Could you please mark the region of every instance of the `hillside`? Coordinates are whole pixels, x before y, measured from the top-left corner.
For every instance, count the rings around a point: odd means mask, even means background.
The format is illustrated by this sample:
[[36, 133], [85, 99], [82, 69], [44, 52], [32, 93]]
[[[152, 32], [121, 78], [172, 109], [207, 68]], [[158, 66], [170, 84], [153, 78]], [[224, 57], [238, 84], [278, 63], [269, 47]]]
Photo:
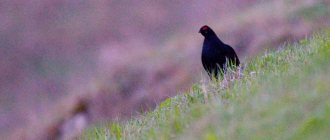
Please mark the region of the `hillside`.
[[[239, 79], [232, 80], [222, 89], [220, 85], [223, 83], [209, 82], [206, 85], [198, 84], [193, 85], [190, 91], [167, 99], [158, 105], [154, 111], [148, 113], [142, 114], [138, 117], [127, 121], [115, 121], [106, 125], [96, 125], [88, 129], [81, 137], [81, 139], [93, 139], [102, 140], [106, 137], [113, 139], [201, 139], [209, 140], [226, 139], [329, 139], [330, 125], [330, 89], [329, 85], [330, 81], [330, 31], [328, 30], [306, 39], [301, 40], [297, 43], [286, 45], [279, 49], [267, 52], [263, 55], [247, 61]], [[205, 98], [203, 90], [207, 93]]]
[[200, 58], [201, 47], [203, 37], [197, 33], [199, 28], [206, 24], [213, 28], [223, 41], [233, 47], [242, 61], [245, 62], [268, 49], [275, 49], [285, 42], [294, 42], [322, 29], [330, 26], [330, 0], [217, 0], [207, 1], [193, 0], [189, 2], [179, 1], [158, 1], [142, 0], [138, 1], [94, 0], [75, 1], [61, 0], [45, 0], [41, 1], [27, 0], [8, 0], [0, 2], [0, 76], [0, 138], [10, 140], [25, 139], [29, 140], [46, 139], [45, 137], [60, 136], [71, 131], [63, 130], [63, 126], [72, 120], [79, 111], [84, 110], [87, 116], [84, 125], [79, 127], [78, 131], [96, 123], [107, 122], [117, 119], [126, 120], [140, 114], [145, 111], [152, 111], [163, 100], [189, 90], [193, 83], [198, 83], [201, 75], [206, 74], [203, 70]]

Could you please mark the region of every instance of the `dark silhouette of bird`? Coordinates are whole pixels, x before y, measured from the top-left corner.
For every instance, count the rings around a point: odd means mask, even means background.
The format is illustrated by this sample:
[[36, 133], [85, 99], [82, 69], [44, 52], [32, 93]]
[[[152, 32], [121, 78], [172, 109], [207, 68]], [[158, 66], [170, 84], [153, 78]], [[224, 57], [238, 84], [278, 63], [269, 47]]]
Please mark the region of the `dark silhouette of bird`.
[[240, 62], [238, 57], [232, 47], [224, 43], [220, 40], [216, 34], [209, 26], [205, 25], [200, 28], [199, 33], [201, 33], [204, 37], [204, 39], [202, 51], [202, 58], [201, 56], [203, 66], [204, 68], [207, 72], [211, 79], [212, 79], [213, 76], [218, 79], [220, 75], [221, 76], [225, 73], [228, 67], [234, 68], [233, 67], [239, 66]]

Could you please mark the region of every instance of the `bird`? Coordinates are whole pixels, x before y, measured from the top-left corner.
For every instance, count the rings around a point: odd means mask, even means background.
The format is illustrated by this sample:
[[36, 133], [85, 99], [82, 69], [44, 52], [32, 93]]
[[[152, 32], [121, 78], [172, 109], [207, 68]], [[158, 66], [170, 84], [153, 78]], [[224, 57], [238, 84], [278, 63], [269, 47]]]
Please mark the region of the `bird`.
[[221, 78], [226, 71], [228, 67], [232, 68], [240, 65], [240, 62], [238, 57], [235, 51], [231, 46], [226, 44], [222, 42], [216, 34], [209, 26], [205, 25], [200, 28], [199, 32], [204, 38], [202, 49], [202, 54], [201, 56], [202, 64], [204, 68], [208, 74], [211, 79], [216, 77], [216, 79]]

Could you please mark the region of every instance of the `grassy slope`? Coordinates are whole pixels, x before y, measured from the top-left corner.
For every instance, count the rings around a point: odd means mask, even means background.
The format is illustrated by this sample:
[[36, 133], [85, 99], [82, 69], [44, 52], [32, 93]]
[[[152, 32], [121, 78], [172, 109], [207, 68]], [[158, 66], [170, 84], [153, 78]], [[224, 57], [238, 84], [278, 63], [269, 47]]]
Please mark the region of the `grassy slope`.
[[123, 122], [114, 122], [107, 125], [96, 126], [87, 130], [80, 139], [104, 139], [107, 132], [111, 139], [202, 139], [210, 140], [223, 139], [328, 139], [330, 134], [330, 37], [330, 31], [314, 36], [279, 50], [269, 52], [248, 62], [241, 79], [232, 81], [226, 89], [219, 89], [218, 83], [209, 83], [207, 87], [209, 99], [205, 101], [203, 93], [201, 89], [201, 85], [195, 84], [190, 91], [183, 95], [179, 95], [168, 99], [163, 102], [152, 112], [147, 113], [138, 118]]

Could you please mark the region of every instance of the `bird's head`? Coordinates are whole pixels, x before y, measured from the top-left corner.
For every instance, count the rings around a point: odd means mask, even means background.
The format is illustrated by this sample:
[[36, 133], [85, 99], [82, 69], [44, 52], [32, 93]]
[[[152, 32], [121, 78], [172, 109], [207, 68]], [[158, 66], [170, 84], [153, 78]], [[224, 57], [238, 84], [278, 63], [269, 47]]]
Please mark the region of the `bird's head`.
[[204, 37], [212, 35], [215, 35], [215, 33], [209, 26], [205, 25], [201, 27], [199, 31], [199, 33], [201, 33]]

